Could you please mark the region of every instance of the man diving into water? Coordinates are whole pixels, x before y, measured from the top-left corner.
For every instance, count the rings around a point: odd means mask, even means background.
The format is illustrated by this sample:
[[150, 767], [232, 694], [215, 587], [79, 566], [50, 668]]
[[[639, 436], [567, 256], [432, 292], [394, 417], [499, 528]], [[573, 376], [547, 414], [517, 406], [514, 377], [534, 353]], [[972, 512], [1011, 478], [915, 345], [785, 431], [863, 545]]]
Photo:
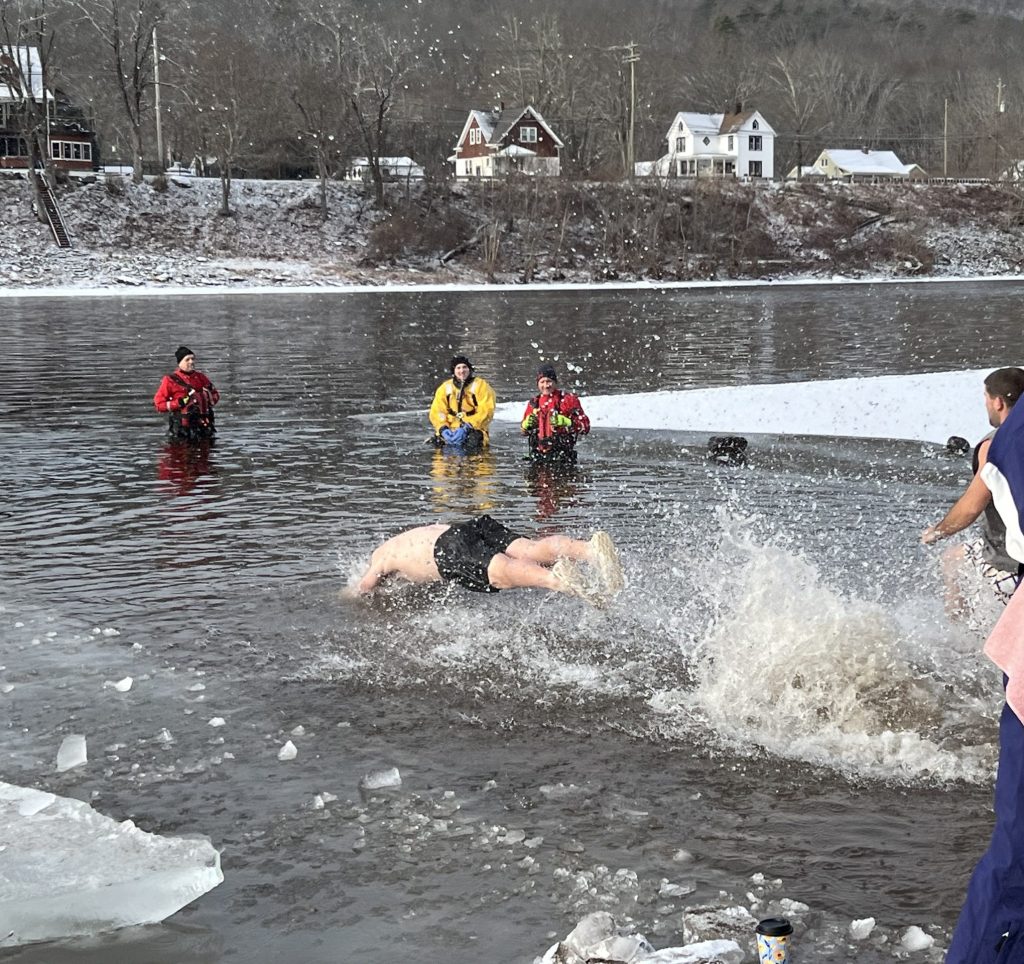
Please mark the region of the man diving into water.
[[[426, 525], [406, 531], [388, 540], [373, 552], [368, 569], [354, 588], [354, 594], [365, 595], [374, 591], [386, 576], [396, 575], [414, 583], [453, 582], [474, 592], [490, 592], [518, 588], [541, 588], [577, 596], [599, 606], [623, 588], [624, 581], [617, 551], [607, 533], [598, 531], [587, 543], [559, 534], [536, 539], [521, 536], [486, 515], [461, 523]], [[600, 588], [593, 588], [577, 562], [584, 562], [593, 567], [601, 583]]]

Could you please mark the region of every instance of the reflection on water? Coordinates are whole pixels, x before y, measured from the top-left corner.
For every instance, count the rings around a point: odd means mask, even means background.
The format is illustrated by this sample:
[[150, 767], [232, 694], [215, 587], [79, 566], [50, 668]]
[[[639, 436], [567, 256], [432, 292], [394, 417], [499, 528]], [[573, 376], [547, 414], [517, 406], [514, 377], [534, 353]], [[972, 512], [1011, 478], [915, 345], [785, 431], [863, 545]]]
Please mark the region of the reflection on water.
[[540, 522], [554, 518], [563, 507], [585, 506], [587, 501], [585, 486], [586, 478], [579, 464], [531, 462], [526, 467], [525, 473], [527, 491], [536, 500], [535, 519]]
[[497, 506], [498, 482], [496, 476], [497, 456], [487, 448], [480, 452], [472, 454], [463, 454], [446, 447], [434, 450], [430, 472], [432, 482], [431, 491], [432, 507], [434, 512], [448, 517], [453, 515], [462, 516], [488, 512]]
[[214, 439], [201, 439], [190, 442], [183, 440], [170, 440], [165, 444], [157, 465], [157, 477], [163, 485], [163, 490], [172, 497], [188, 496], [199, 486], [205, 489], [215, 478], [217, 473], [216, 467], [211, 457], [214, 444]]

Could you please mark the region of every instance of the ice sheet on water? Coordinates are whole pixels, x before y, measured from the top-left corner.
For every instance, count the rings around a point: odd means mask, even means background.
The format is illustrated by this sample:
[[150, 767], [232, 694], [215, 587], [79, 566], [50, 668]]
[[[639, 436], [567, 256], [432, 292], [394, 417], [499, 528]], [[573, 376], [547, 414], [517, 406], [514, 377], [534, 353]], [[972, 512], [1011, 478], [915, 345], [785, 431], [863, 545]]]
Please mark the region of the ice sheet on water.
[[[985, 430], [985, 412], [978, 400], [983, 380], [991, 368], [966, 371], [833, 379], [783, 384], [744, 385], [611, 396], [588, 396], [585, 404], [593, 425], [612, 428], [903, 439], [943, 443], [952, 435], [979, 437]], [[497, 420], [518, 420], [520, 404], [507, 402], [496, 409]]]
[[0, 872], [0, 947], [92, 934], [117, 928], [162, 921], [223, 881], [219, 855], [208, 840], [164, 837], [142, 831], [129, 820], [120, 823], [93, 810], [87, 803], [36, 790], [0, 782], [0, 838], [7, 844]]

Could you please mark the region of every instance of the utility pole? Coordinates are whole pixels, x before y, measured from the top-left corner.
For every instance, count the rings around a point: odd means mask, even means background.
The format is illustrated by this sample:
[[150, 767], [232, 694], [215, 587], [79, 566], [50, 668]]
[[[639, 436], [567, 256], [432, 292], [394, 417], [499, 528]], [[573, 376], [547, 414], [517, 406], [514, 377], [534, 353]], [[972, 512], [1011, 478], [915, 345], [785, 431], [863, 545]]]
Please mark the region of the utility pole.
[[628, 63], [630, 67], [630, 99], [629, 122], [627, 149], [627, 178], [632, 179], [635, 175], [635, 160], [634, 149], [636, 96], [635, 89], [635, 66], [639, 59], [637, 52], [637, 45], [634, 41], [625, 46], [628, 52], [624, 59], [624, 63]]
[[1001, 152], [1000, 137], [1001, 122], [1000, 121], [1001, 114], [1005, 112], [1005, 103], [1003, 99], [1003, 93], [1004, 85], [1000, 76], [997, 80], [997, 92], [993, 144], [993, 177], [996, 178], [1000, 175], [1000, 156]]
[[158, 162], [158, 174], [163, 174], [166, 166], [164, 159], [160, 102], [159, 53], [157, 41], [157, 30], [155, 24], [152, 32], [154, 65], [155, 115]]
[[944, 98], [943, 143], [943, 179], [948, 178], [948, 98]]

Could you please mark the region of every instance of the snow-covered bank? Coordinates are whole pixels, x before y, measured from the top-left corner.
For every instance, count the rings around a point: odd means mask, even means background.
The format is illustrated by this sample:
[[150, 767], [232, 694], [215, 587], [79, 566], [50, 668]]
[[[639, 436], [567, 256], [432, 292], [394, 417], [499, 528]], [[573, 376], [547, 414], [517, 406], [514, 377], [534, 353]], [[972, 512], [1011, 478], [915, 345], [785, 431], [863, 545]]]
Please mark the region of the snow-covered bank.
[[73, 239], [73, 248], [59, 250], [32, 211], [32, 191], [25, 179], [0, 176], [0, 206], [6, 229], [0, 240], [0, 289], [6, 292], [159, 289], [171, 294], [194, 289], [375, 289], [383, 285], [416, 286], [639, 284], [662, 287], [684, 283], [734, 283], [1020, 276], [1018, 231], [1007, 206], [1009, 188], [995, 186], [802, 184], [751, 185], [729, 182], [511, 184], [499, 191], [489, 184], [391, 185], [391, 209], [376, 211], [363, 184], [329, 183], [326, 220], [320, 212], [318, 184], [299, 181], [236, 181], [229, 216], [219, 215], [220, 185], [216, 179], [171, 178], [163, 185], [99, 181], [61, 186], [57, 195]]

